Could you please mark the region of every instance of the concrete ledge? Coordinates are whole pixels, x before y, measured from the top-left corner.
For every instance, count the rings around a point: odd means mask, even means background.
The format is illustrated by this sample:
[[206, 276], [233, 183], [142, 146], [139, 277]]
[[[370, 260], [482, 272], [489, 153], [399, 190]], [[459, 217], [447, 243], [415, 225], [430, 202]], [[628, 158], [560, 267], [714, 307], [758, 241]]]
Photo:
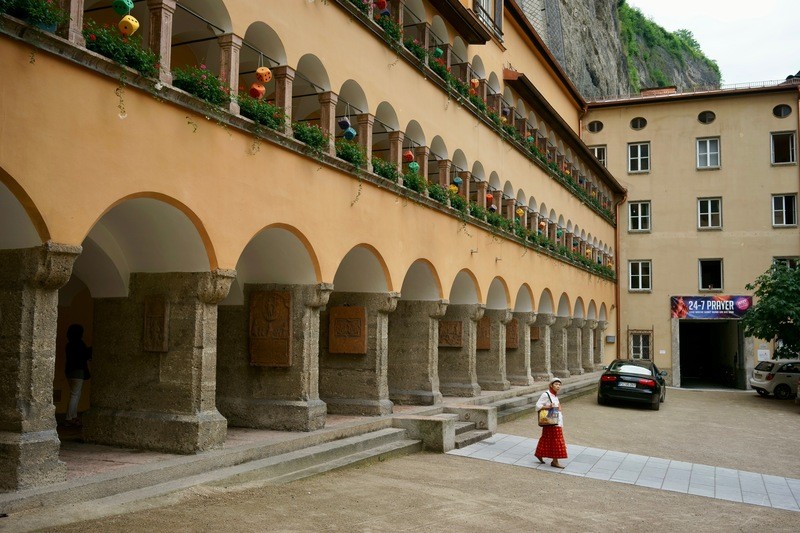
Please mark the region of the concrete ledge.
[[320, 400], [306, 401], [293, 401], [251, 398], [250, 399], [221, 397], [217, 396], [217, 406], [219, 410], [228, 420], [228, 426], [289, 431], [314, 431], [324, 428], [327, 411], [326, 403]]
[[493, 406], [448, 406], [444, 408], [443, 412], [458, 415], [459, 421], [466, 422], [470, 422], [475, 424], [477, 429], [487, 430], [493, 433], [497, 430], [497, 408]]
[[433, 418], [421, 416], [405, 415], [393, 417], [393, 427], [403, 429], [405, 429], [409, 438], [421, 440], [424, 449], [437, 452], [446, 452], [455, 448], [455, 420], [450, 418]]

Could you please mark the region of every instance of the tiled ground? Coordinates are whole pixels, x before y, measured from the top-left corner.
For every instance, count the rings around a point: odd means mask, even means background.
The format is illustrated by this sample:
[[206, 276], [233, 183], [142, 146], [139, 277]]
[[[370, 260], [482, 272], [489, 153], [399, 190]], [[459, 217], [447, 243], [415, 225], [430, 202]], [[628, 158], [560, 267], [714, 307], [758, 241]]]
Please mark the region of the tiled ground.
[[727, 500], [796, 511], [800, 511], [800, 480], [645, 456], [568, 444], [569, 459], [561, 460], [564, 470], [551, 467], [547, 458], [545, 464], [540, 464], [533, 455], [538, 439], [496, 433], [492, 438], [447, 453], [453, 455], [485, 460], [568, 475], [598, 479]]

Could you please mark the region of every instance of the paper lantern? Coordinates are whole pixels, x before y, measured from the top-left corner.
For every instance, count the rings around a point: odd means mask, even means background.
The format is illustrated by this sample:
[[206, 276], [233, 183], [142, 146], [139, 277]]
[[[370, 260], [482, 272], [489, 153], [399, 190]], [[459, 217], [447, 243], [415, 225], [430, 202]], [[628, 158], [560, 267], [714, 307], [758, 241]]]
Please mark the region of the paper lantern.
[[469, 88], [468, 93], [471, 96], [477, 96], [477, 91], [473, 88]]
[[385, 0], [377, 0], [373, 3], [378, 10], [382, 10], [386, 9], [387, 5], [387, 1]]
[[453, 182], [456, 186], [460, 186], [461, 185], [463, 181], [462, 178], [458, 177], [453, 178]]
[[137, 19], [130, 15], [127, 15], [122, 18], [118, 24], [118, 27], [121, 33], [125, 36], [131, 36], [137, 31], [139, 27], [139, 23]]
[[402, 157], [404, 162], [409, 163], [413, 161], [414, 159], [414, 155], [412, 151], [410, 150], [406, 150], [405, 152], [404, 150]]
[[499, 118], [503, 124], [506, 124], [508, 121], [507, 117], [503, 116]]
[[420, 168], [419, 164], [416, 162], [414, 161], [408, 164], [409, 171], [410, 170], [414, 172], [418, 172]]
[[442, 57], [444, 53], [442, 49], [438, 47], [436, 47], [433, 52], [433, 57], [438, 59]]
[[528, 136], [526, 139], [527, 142], [531, 144], [533, 144], [535, 140], [533, 136]]
[[497, 211], [497, 207], [493, 204], [491, 204], [488, 209], [489, 209], [489, 211], [493, 213]]
[[260, 100], [265, 96], [266, 90], [264, 86], [258, 82], [254, 82], [251, 86], [249, 90], [249, 95], [254, 98]]
[[458, 191], [458, 186], [454, 185], [456, 184], [451, 184], [448, 188], [449, 191], [453, 193], [457, 193]]
[[355, 129], [351, 127], [350, 127], [345, 130], [343, 135], [345, 139], [350, 140], [352, 140], [356, 137], [357, 133]]
[[340, 129], [345, 130], [346, 130], [351, 127], [351, 124], [348, 118], [344, 117], [338, 121], [338, 125]]
[[506, 107], [503, 107], [502, 110], [502, 115], [508, 117], [506, 116], [510, 116], [510, 112], [511, 112], [510, 108]]
[[256, 76], [258, 80], [262, 83], [267, 83], [272, 80], [272, 73], [270, 69], [263, 66], [256, 69]]
[[494, 198], [492, 194], [491, 193], [487, 193], [486, 196], [486, 201], [488, 202], [492, 202]]
[[559, 228], [556, 232], [556, 236], [559, 237], [561, 237], [563, 235], [563, 231], [560, 229]]
[[114, 0], [111, 6], [115, 13], [122, 16], [129, 14], [134, 7], [133, 0]]
[[470, 84], [473, 89], [478, 89], [478, 88], [480, 84], [480, 80], [478, 78], [474, 78], [470, 80]]
[[541, 228], [545, 228], [547, 225], [546, 220], [545, 222], [544, 220], [540, 222], [539, 225]]
[[517, 216], [522, 217], [524, 213], [524, 210], [521, 208], [517, 208], [516, 212]]

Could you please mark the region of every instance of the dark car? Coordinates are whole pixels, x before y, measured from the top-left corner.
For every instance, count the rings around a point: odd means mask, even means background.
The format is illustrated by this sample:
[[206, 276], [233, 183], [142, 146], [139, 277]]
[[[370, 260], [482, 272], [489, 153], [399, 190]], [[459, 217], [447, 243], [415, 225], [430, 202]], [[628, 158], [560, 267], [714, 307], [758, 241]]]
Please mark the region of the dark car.
[[665, 400], [666, 388], [664, 376], [668, 375], [666, 371], [659, 371], [655, 364], [649, 360], [625, 360], [617, 359], [612, 362], [601, 376], [598, 391], [597, 402], [602, 405], [611, 400], [621, 400], [648, 403], [653, 410], [659, 410], [661, 402]]

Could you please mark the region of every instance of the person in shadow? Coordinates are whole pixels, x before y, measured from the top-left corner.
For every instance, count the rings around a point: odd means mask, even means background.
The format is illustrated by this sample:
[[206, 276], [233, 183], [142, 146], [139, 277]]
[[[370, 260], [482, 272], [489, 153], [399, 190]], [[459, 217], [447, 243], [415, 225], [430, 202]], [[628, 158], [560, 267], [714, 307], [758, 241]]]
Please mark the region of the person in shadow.
[[77, 410], [84, 381], [90, 379], [90, 373], [88, 363], [92, 357], [92, 349], [87, 347], [82, 338], [84, 328], [79, 324], [73, 324], [68, 327], [67, 336], [65, 373], [70, 389], [70, 396], [65, 425], [69, 427], [80, 427], [81, 423], [77, 416]]

